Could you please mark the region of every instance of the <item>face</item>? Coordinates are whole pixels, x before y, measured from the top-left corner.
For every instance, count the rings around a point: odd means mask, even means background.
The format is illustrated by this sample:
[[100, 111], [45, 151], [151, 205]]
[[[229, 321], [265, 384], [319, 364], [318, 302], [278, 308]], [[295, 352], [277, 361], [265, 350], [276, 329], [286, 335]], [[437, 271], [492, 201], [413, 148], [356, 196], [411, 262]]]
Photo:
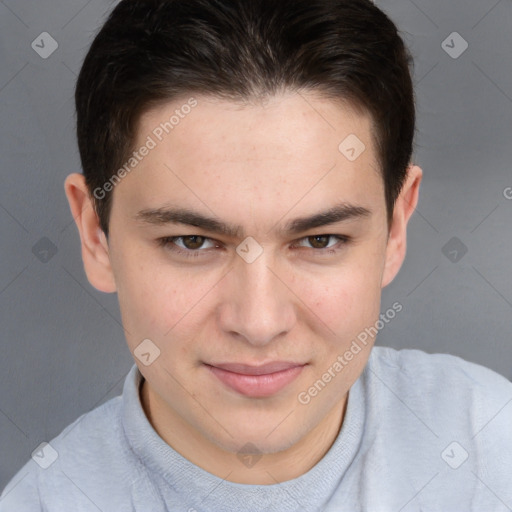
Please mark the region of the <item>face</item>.
[[[146, 113], [139, 121], [137, 147], [152, 147], [114, 188], [108, 253], [129, 347], [132, 353], [149, 352], [144, 364], [138, 357], [134, 358], [159, 406], [168, 416], [224, 450], [235, 452], [250, 442], [265, 454], [281, 451], [299, 442], [340, 404], [366, 364], [373, 339], [339, 369], [335, 362], [349, 350], [354, 339], [379, 319], [381, 290], [399, 269], [391, 264], [384, 190], [371, 133], [370, 119], [331, 101], [309, 94], [287, 94], [272, 98], [266, 105], [243, 105], [196, 95], [193, 108], [183, 108], [190, 98], [172, 102]], [[366, 146], [360, 156], [346, 148], [339, 145], [352, 133]], [[306, 223], [322, 212], [342, 207], [348, 215]], [[176, 209], [196, 214], [177, 222]], [[167, 132], [160, 125], [174, 116], [172, 129]], [[309, 392], [320, 379], [324, 384]], [[208, 224], [198, 217], [216, 220]]]

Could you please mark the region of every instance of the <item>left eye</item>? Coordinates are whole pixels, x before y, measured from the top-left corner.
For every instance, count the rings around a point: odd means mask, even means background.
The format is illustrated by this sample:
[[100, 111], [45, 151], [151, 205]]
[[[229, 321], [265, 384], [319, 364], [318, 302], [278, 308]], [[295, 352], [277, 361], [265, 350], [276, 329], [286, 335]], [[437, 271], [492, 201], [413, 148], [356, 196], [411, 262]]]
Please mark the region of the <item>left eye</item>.
[[[323, 249], [327, 249], [333, 247], [333, 245], [329, 245], [325, 247], [317, 247], [324, 245], [325, 241], [331, 239], [336, 238], [339, 240], [344, 240], [347, 238], [335, 235], [315, 235], [313, 236], [306, 237], [300, 240], [306, 240], [308, 243], [312, 243], [314, 249], [322, 250]], [[313, 242], [310, 241], [313, 240]]]

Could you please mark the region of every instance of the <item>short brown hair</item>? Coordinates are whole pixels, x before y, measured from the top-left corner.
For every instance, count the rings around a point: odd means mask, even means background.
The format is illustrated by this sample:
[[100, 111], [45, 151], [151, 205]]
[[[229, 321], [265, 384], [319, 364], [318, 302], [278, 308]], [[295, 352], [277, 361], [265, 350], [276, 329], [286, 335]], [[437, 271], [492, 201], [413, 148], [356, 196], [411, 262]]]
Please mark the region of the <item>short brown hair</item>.
[[409, 67], [412, 59], [393, 22], [369, 0], [122, 0], [113, 10], [94, 40], [86, 56], [76, 84], [77, 137], [83, 172], [101, 227], [107, 236], [112, 199], [112, 192], [99, 199], [92, 193], [111, 179], [133, 150], [139, 120], [143, 113], [159, 104], [192, 94], [206, 94], [235, 101], [257, 100], [285, 89], [293, 91], [317, 91], [331, 98], [347, 101], [362, 112], [369, 113], [373, 121], [374, 140], [384, 182], [388, 222], [390, 227], [395, 202], [402, 188], [411, 158], [415, 127], [414, 91]]

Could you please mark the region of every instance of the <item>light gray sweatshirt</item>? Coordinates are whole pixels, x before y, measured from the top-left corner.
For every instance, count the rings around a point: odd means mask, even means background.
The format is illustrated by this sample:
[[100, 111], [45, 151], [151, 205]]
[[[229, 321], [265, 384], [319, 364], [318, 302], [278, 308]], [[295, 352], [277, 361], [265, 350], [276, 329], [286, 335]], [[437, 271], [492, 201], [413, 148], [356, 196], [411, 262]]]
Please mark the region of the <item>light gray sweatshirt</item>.
[[4, 490], [0, 499], [0, 512], [159, 512], [170, 511], [193, 512], [296, 512], [300, 511], [347, 512], [475, 511], [486, 512], [512, 510], [512, 382], [489, 369], [446, 354], [429, 354], [416, 350], [396, 350], [385, 347], [374, 347], [363, 373], [350, 389], [346, 414], [338, 436], [328, 452], [311, 470], [296, 479], [273, 485], [249, 485], [232, 483], [207, 472], [185, 459], [161, 439], [148, 421], [140, 402], [139, 388], [143, 378], [135, 364], [126, 378], [122, 395], [81, 416], [35, 454], [18, 472]]

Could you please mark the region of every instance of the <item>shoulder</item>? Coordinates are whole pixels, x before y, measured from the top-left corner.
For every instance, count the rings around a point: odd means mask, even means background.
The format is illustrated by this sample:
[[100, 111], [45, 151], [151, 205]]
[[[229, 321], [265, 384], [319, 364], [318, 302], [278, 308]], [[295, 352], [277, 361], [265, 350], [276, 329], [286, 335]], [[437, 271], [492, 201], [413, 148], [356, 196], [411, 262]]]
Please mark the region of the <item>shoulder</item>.
[[379, 371], [404, 383], [408, 382], [417, 386], [417, 388], [409, 388], [413, 393], [416, 389], [421, 392], [433, 391], [444, 386], [451, 386], [444, 392], [449, 392], [455, 390], [487, 393], [491, 391], [511, 397], [512, 387], [512, 382], [498, 373], [482, 365], [468, 361], [460, 357], [443, 353], [430, 354], [416, 349], [406, 349], [398, 350], [388, 347], [378, 347], [373, 348], [369, 363], [370, 370]]
[[122, 466], [126, 463], [128, 448], [124, 440], [121, 417], [122, 396], [118, 396], [106, 402], [93, 410], [82, 415], [69, 425], [57, 436], [47, 443], [41, 444], [34, 451], [31, 458], [16, 474], [4, 489], [0, 498], [0, 512], [30, 512], [42, 510], [41, 503], [52, 506], [51, 510], [63, 510], [90, 498], [86, 497], [87, 492], [84, 488], [95, 489], [102, 488], [107, 478], [113, 478], [115, 474], [127, 473]]
[[[502, 501], [512, 503], [512, 489], [511, 485], [512, 463], [512, 384], [507, 378], [488, 368], [449, 354], [430, 354], [414, 349], [397, 350], [380, 346], [374, 347], [361, 379], [366, 405], [365, 431], [362, 452], [369, 464], [376, 467], [393, 467], [396, 471], [388, 478], [395, 478], [396, 486], [408, 486], [408, 492], [421, 487], [427, 479], [437, 477], [415, 501], [423, 503], [422, 510], [439, 509], [441, 502], [446, 509], [468, 509], [489, 510], [489, 502], [499, 496]], [[365, 475], [378, 489], [379, 481]]]
[[373, 398], [372, 407], [382, 412], [384, 416], [392, 410], [392, 414], [409, 418], [411, 413], [431, 427], [434, 432], [453, 432], [468, 440], [469, 444], [478, 443], [497, 444], [500, 438], [503, 442], [502, 447], [512, 452], [512, 441], [510, 434], [512, 427], [512, 382], [498, 373], [486, 367], [449, 354], [429, 354], [420, 350], [410, 349], [397, 350], [387, 347], [374, 347], [365, 371], [365, 381]]

